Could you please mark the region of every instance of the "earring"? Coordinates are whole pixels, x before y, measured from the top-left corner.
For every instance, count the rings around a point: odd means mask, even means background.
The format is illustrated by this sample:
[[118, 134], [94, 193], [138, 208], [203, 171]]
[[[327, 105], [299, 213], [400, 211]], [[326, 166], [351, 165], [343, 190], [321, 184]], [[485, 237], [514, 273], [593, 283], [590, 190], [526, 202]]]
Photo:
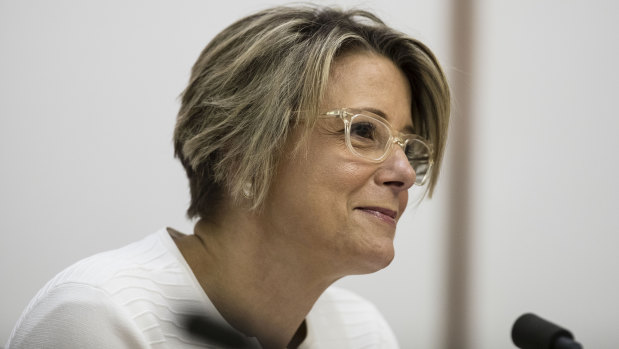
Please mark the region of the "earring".
[[251, 182], [248, 182], [244, 183], [242, 190], [244, 196], [249, 199], [250, 198], [253, 196], [252, 189], [252, 184]]

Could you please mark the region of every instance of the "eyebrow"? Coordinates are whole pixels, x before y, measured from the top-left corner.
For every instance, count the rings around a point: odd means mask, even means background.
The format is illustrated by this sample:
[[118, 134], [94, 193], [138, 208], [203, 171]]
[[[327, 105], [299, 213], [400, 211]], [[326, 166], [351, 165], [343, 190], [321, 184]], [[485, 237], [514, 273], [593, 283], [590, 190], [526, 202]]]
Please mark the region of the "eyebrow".
[[[358, 109], [363, 110], [370, 112], [379, 116], [387, 121], [388, 121], [386, 113], [379, 109], [374, 108], [370, 107], [364, 107]], [[411, 125], [406, 125], [400, 132], [411, 134], [415, 134], [415, 130], [413, 126]]]

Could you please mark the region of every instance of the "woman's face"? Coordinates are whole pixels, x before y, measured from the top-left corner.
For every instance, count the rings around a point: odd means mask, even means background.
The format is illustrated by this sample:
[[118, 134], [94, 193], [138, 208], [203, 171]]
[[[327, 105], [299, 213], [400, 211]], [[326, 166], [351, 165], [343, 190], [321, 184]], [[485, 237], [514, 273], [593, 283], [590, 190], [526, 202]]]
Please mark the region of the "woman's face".
[[[406, 208], [408, 197], [407, 191], [415, 182], [415, 174], [401, 148], [394, 146], [386, 160], [380, 163], [374, 163], [359, 157], [350, 152], [345, 143], [344, 124], [339, 118], [319, 119], [306, 144], [296, 155], [284, 156], [275, 178], [265, 208], [272, 230], [284, 233], [280, 238], [287, 242], [289, 246], [301, 249], [300, 258], [308, 258], [317, 268], [332, 268], [334, 272], [342, 275], [368, 273], [381, 269], [390, 263], [394, 255], [393, 241], [397, 222]], [[411, 109], [411, 91], [406, 77], [388, 58], [368, 52], [353, 52], [340, 57], [335, 61], [330, 77], [326, 95], [321, 107], [322, 112], [343, 108], [372, 110], [376, 114], [383, 114], [393, 128], [400, 131], [412, 126]], [[292, 149], [301, 139], [302, 130], [296, 130], [289, 139], [286, 149]]]

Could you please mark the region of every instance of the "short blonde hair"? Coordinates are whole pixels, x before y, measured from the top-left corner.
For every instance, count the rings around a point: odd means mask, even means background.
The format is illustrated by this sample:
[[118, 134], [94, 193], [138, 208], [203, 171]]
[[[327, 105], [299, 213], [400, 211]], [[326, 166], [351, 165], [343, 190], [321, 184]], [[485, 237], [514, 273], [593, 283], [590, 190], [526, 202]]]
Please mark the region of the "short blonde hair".
[[237, 21], [217, 35], [205, 48], [193, 67], [189, 83], [183, 94], [174, 134], [175, 155], [179, 158], [187, 173], [191, 194], [191, 202], [187, 212], [188, 217], [206, 218], [213, 212], [224, 195], [237, 203], [244, 197], [250, 200], [252, 209], [258, 209], [265, 200], [286, 139], [292, 128], [301, 121], [312, 126], [319, 112], [319, 106], [325, 91], [332, 64], [337, 57], [350, 50], [369, 50], [391, 59], [406, 75], [411, 85], [413, 102], [411, 107], [416, 133], [428, 140], [433, 145], [435, 168], [432, 173], [428, 187], [430, 196], [437, 181], [446, 138], [450, 107], [450, 95], [446, 79], [436, 58], [424, 44], [388, 27], [372, 13], [360, 10], [345, 11], [331, 7], [306, 6], [302, 7], [277, 7], [261, 11]]

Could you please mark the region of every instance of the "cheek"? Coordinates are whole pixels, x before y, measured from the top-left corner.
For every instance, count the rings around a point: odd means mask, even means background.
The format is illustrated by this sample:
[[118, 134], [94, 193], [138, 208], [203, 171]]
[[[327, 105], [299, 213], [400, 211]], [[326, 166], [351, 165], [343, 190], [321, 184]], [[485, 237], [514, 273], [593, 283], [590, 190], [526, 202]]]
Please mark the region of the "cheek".
[[310, 147], [310, 151], [306, 159], [299, 164], [303, 168], [308, 180], [313, 188], [319, 192], [336, 190], [345, 188], [349, 179], [355, 172], [355, 166], [350, 164], [346, 151], [346, 147], [343, 143], [328, 137], [324, 137], [317, 139], [313, 139]]
[[304, 202], [298, 205], [306, 205], [307, 209], [329, 216], [334, 215], [341, 216], [351, 209], [350, 205], [354, 204], [355, 195], [367, 185], [371, 184], [372, 168], [365, 163], [354, 158], [343, 141], [331, 135], [325, 135], [315, 132], [311, 138], [305, 154], [302, 149], [297, 157], [287, 163], [282, 174], [286, 179], [288, 189], [293, 190], [293, 195]]
[[329, 159], [322, 159], [326, 160], [316, 169], [314, 187], [317, 192], [321, 192], [325, 195], [328, 195], [331, 200], [346, 198], [353, 195], [363, 187], [369, 181], [371, 174], [368, 173], [368, 169], [344, 156], [333, 156]]

